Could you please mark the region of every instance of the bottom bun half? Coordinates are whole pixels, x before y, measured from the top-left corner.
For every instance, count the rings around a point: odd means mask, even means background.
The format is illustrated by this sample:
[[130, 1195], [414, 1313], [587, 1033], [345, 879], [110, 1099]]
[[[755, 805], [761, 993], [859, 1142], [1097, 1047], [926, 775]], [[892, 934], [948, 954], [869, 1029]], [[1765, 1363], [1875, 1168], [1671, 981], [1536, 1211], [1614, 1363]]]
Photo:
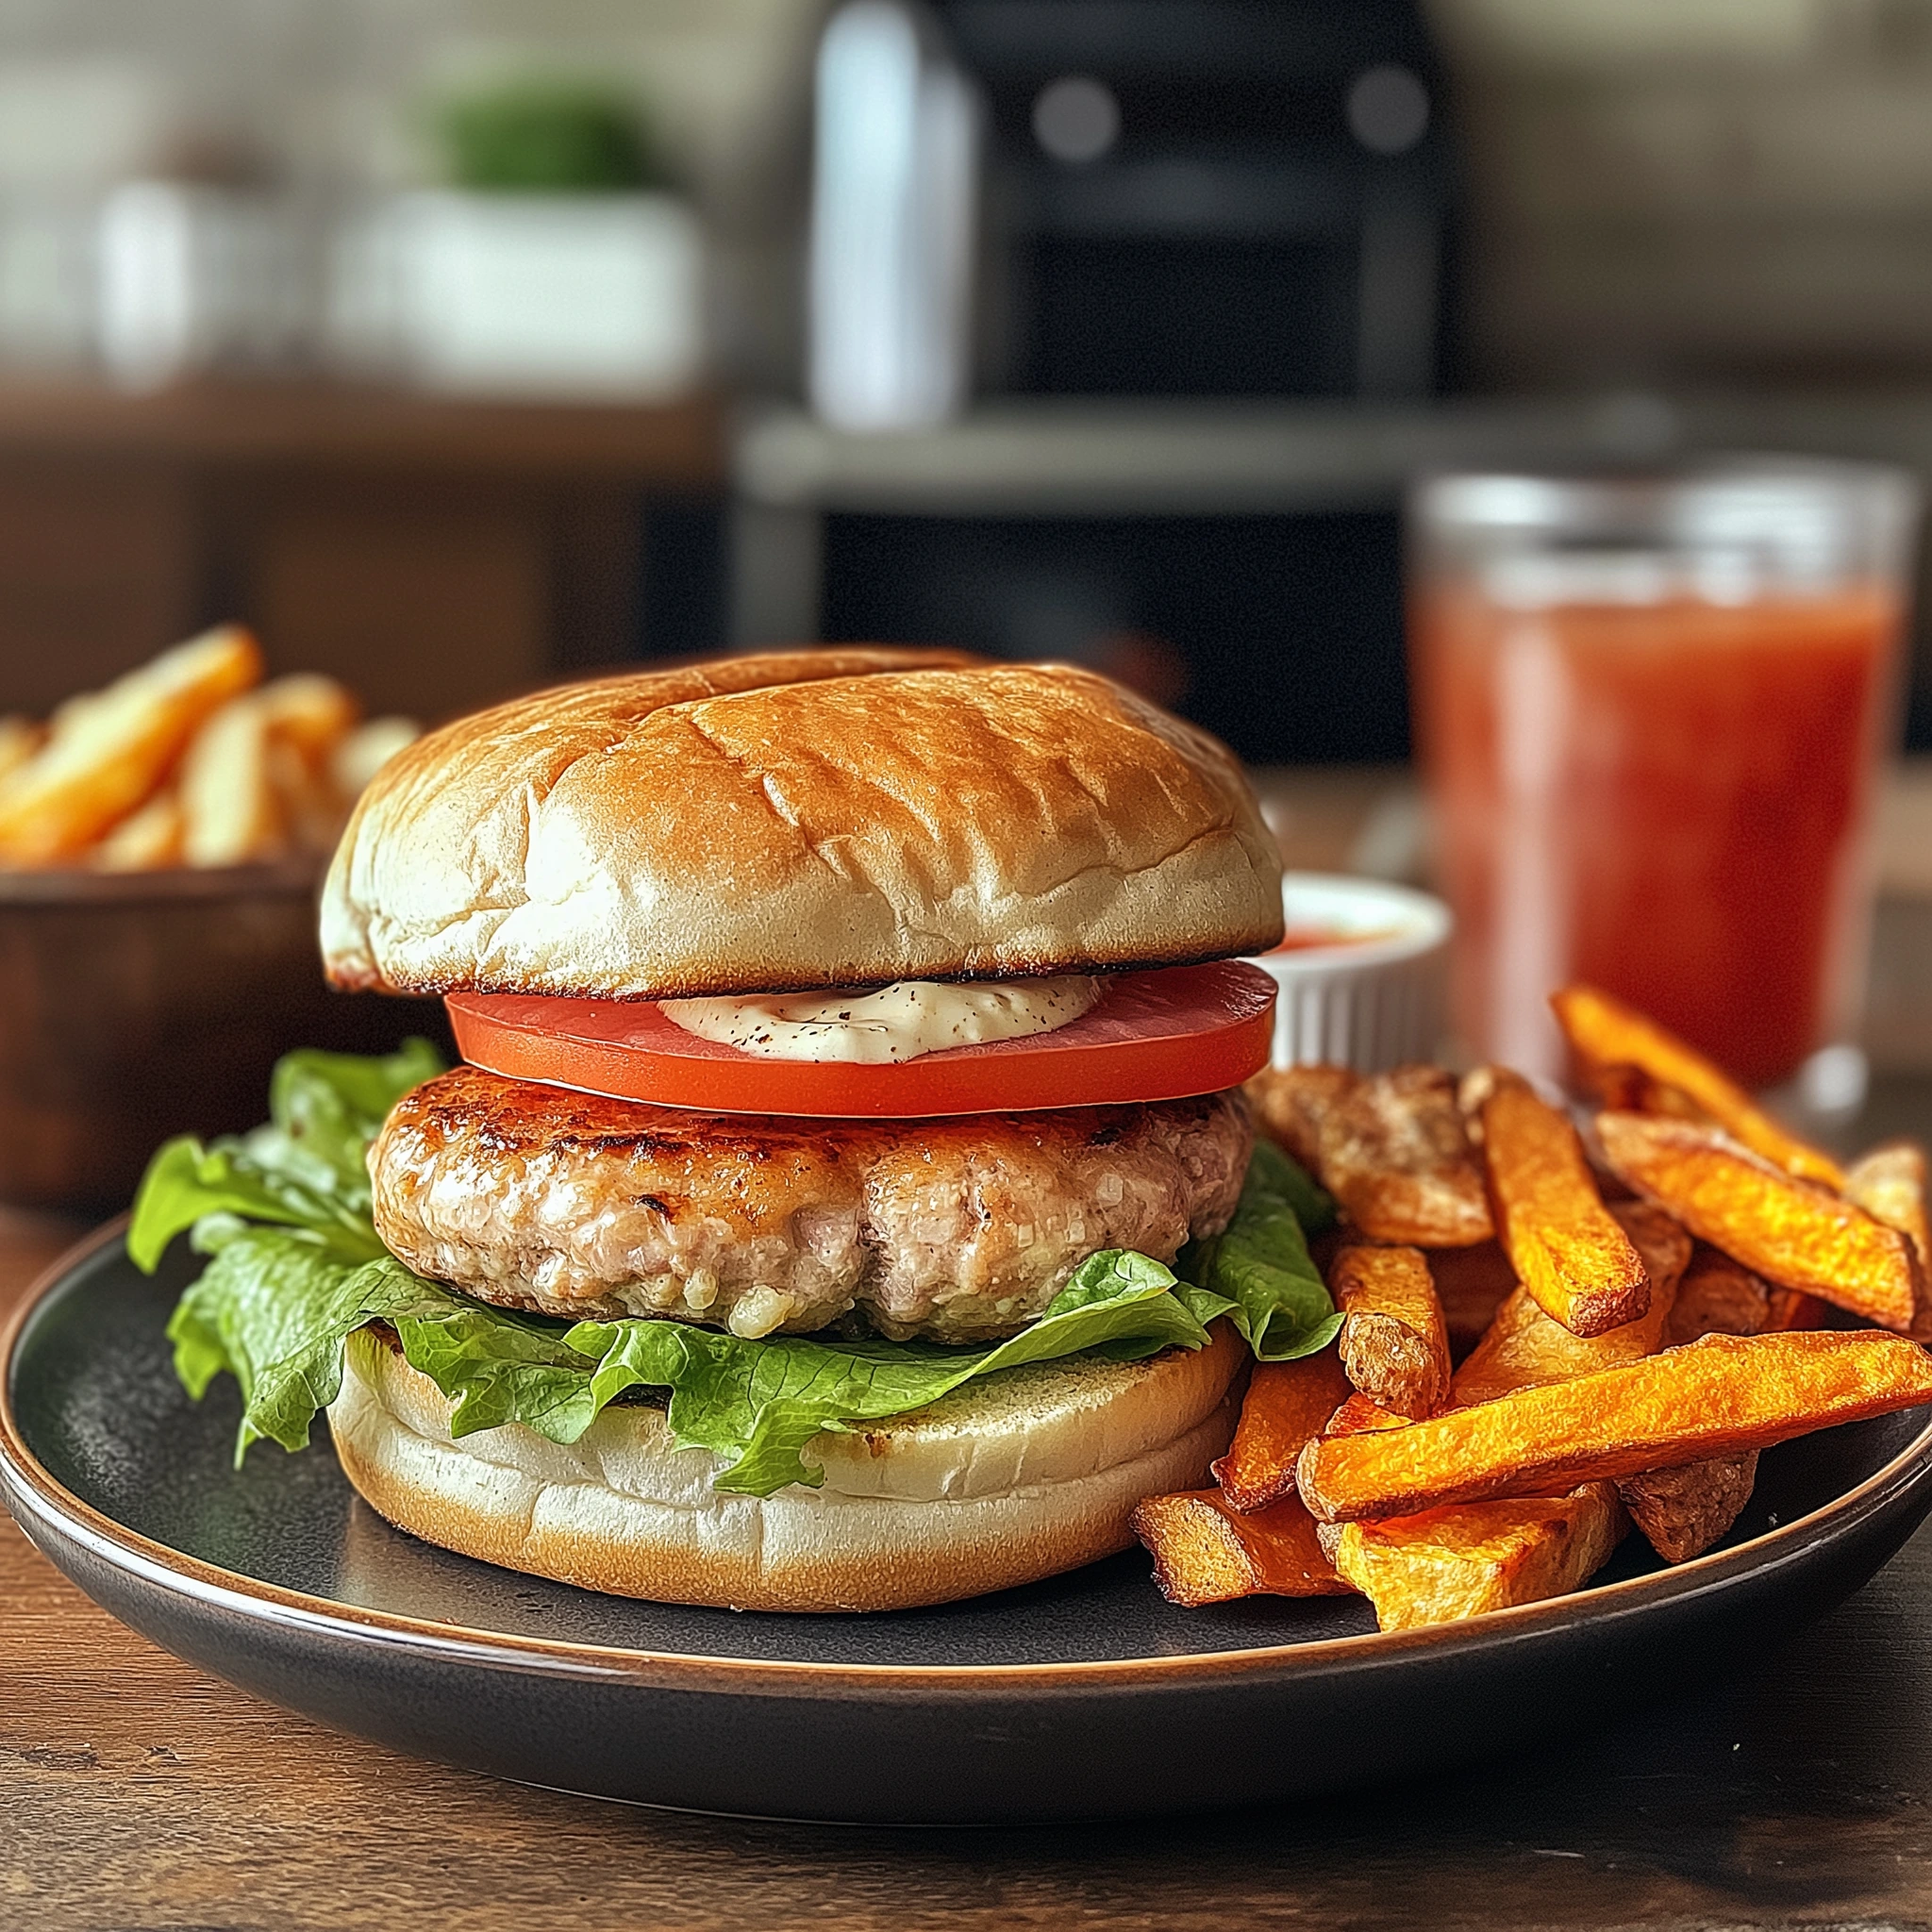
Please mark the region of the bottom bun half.
[[790, 1487], [763, 1499], [712, 1491], [721, 1460], [706, 1451], [675, 1449], [662, 1410], [626, 1405], [605, 1409], [576, 1444], [561, 1446], [517, 1424], [452, 1439], [452, 1403], [385, 1338], [365, 1329], [350, 1339], [341, 1391], [328, 1413], [339, 1457], [356, 1489], [390, 1523], [426, 1541], [494, 1564], [607, 1592], [672, 1603], [790, 1611], [876, 1610], [931, 1605], [1003, 1590], [1071, 1570], [1130, 1545], [1129, 1510], [1146, 1495], [1200, 1486], [1230, 1440], [1245, 1350], [1222, 1322], [1209, 1347], [1130, 1364], [1072, 1359], [1011, 1370], [916, 1413], [852, 1434], [822, 1434], [812, 1446], [825, 1469], [823, 1488]]

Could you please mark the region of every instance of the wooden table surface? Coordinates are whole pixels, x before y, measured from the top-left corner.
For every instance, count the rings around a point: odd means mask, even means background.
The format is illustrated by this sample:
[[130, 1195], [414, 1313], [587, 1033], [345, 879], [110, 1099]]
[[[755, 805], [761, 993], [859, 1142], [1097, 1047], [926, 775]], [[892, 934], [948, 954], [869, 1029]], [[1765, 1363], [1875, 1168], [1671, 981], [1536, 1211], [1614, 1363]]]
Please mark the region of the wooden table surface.
[[[1100, 1826], [940, 1832], [756, 1824], [628, 1808], [520, 1788], [407, 1759], [266, 1706], [153, 1648], [78, 1595], [0, 1518], [0, 1926], [132, 1932], [321, 1932], [367, 1927], [501, 1932], [613, 1925], [685, 1928], [1172, 1927], [1225, 1932], [1237, 1927], [1875, 1927], [1932, 1921], [1932, 1525], [1846, 1606], [1690, 1701], [1646, 1712], [1569, 1747], [1406, 1787], [1269, 1810]], [[0, 1212], [0, 1308], [77, 1232], [71, 1224]], [[1921, 1083], [1880, 1098], [1874, 1133], [1932, 1118], [1932, 1091]]]

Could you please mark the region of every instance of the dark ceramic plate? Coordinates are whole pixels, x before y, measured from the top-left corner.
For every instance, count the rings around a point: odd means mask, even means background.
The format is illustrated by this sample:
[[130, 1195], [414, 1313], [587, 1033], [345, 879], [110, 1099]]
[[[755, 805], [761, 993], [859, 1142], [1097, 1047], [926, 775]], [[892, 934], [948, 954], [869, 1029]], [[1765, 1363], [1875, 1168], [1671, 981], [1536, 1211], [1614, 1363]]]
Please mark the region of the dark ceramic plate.
[[1441, 1766], [1580, 1725], [1714, 1667], [1854, 1591], [1932, 1508], [1932, 1414], [1922, 1410], [1837, 1429], [1766, 1454], [1751, 1508], [1724, 1547], [1674, 1572], [1656, 1573], [1634, 1537], [1600, 1584], [1573, 1597], [1426, 1630], [1378, 1636], [1358, 1599], [1258, 1600], [1191, 1612], [1166, 1606], [1136, 1552], [1052, 1582], [949, 1607], [865, 1618], [737, 1614], [631, 1603], [532, 1579], [428, 1547], [390, 1529], [353, 1494], [325, 1443], [292, 1458], [265, 1444], [233, 1470], [233, 1385], [192, 1406], [173, 1378], [162, 1326], [192, 1261], [177, 1252], [157, 1281], [138, 1274], [111, 1229], [59, 1264], [26, 1302], [6, 1337], [0, 1483], [25, 1532], [82, 1590], [163, 1646], [265, 1697], [408, 1751], [546, 1786], [686, 1808], [797, 1818], [959, 1823], [1112, 1815], [1276, 1799]]

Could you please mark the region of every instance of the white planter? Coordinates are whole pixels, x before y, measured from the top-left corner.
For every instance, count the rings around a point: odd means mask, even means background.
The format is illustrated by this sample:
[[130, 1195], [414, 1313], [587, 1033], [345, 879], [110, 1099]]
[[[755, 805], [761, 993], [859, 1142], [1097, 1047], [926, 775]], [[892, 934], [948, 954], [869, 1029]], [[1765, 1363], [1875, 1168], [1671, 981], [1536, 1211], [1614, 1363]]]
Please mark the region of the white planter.
[[338, 291], [335, 307], [367, 341], [372, 326], [391, 336], [400, 364], [427, 387], [457, 392], [566, 398], [657, 398], [688, 389], [702, 372], [705, 346], [702, 242], [696, 220], [684, 203], [663, 194], [547, 195], [425, 192], [393, 200], [346, 259], [359, 287]]

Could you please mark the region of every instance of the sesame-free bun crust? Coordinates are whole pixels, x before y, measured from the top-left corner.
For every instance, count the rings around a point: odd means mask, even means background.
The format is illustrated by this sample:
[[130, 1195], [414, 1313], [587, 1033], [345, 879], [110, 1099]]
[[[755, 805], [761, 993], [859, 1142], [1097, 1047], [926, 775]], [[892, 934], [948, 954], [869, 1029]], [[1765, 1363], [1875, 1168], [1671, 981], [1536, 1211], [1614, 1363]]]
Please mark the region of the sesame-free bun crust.
[[854, 648], [779, 653], [636, 674], [541, 693], [458, 721], [421, 740], [385, 765], [356, 808], [329, 872], [321, 910], [324, 962], [336, 986], [419, 993], [475, 991], [652, 999], [878, 983], [898, 978], [1005, 977], [1190, 961], [1266, 949], [1281, 935], [1278, 853], [1236, 760], [1219, 741], [1099, 675], [1072, 667], [991, 664], [947, 653]]
[[386, 1340], [366, 1329], [349, 1338], [342, 1389], [328, 1412], [337, 1453], [355, 1488], [388, 1521], [424, 1540], [501, 1566], [607, 1592], [672, 1603], [790, 1611], [886, 1610], [959, 1600], [1055, 1575], [1129, 1546], [1128, 1512], [1144, 1496], [1201, 1486], [1233, 1434], [1234, 1385], [1247, 1353], [1222, 1322], [1209, 1347], [1130, 1364], [1072, 1359], [1006, 1372], [919, 1413], [852, 1434], [822, 1434], [807, 1454], [824, 1461], [824, 1487], [792, 1486], [762, 1498], [713, 1491], [719, 1460], [705, 1450], [675, 1450], [662, 1411], [639, 1406], [608, 1407], [575, 1446], [560, 1446], [514, 1423], [453, 1441], [448, 1425], [453, 1405]]

